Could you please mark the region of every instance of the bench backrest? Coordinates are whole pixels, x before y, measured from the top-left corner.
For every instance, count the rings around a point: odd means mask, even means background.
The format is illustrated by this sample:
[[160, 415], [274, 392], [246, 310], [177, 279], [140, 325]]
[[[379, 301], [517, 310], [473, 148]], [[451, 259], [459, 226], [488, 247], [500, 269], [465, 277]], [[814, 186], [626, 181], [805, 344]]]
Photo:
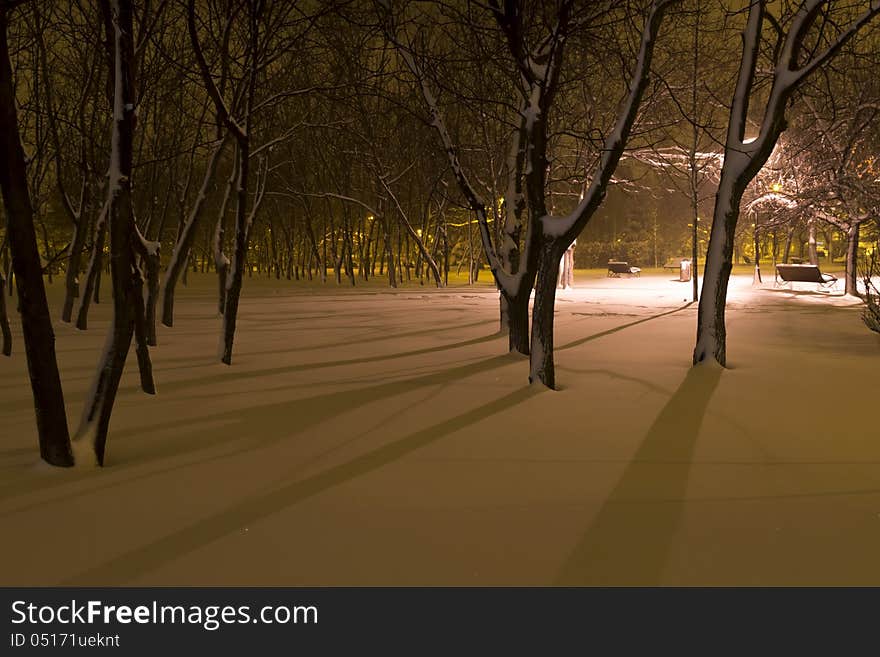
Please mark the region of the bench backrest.
[[776, 266], [779, 277], [788, 282], [800, 282], [821, 283], [825, 282], [817, 265], [803, 264], [777, 264]]
[[608, 270], [614, 273], [630, 273], [630, 267], [627, 262], [613, 261], [608, 261]]

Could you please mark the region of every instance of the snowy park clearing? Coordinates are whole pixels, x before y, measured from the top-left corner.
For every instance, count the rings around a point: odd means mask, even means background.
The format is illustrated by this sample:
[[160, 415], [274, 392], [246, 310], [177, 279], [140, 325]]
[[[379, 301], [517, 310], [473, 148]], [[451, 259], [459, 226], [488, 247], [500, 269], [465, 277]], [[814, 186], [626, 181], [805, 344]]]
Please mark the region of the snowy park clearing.
[[[197, 275], [179, 293], [175, 328], [161, 328], [153, 354], [158, 396], [141, 394], [131, 353], [111, 423], [106, 468], [57, 469], [40, 462], [19, 326], [15, 325], [15, 357], [0, 361], [2, 585], [643, 585], [880, 585], [880, 367], [880, 337], [863, 327], [859, 300], [802, 286], [792, 290], [753, 286], [750, 275], [733, 276], [728, 305], [729, 369], [690, 368], [696, 315], [688, 283], [671, 282], [669, 275], [645, 273], [632, 279], [575, 276], [575, 288], [558, 291], [556, 337], [559, 392], [528, 385], [526, 359], [506, 353], [507, 338], [497, 335], [498, 293], [489, 286], [379, 288], [245, 280], [233, 366], [218, 364], [215, 278]], [[56, 321], [59, 359], [71, 424], [78, 420], [109, 322], [109, 303], [95, 307], [87, 333]], [[59, 284], [49, 287], [52, 309], [59, 308]]]

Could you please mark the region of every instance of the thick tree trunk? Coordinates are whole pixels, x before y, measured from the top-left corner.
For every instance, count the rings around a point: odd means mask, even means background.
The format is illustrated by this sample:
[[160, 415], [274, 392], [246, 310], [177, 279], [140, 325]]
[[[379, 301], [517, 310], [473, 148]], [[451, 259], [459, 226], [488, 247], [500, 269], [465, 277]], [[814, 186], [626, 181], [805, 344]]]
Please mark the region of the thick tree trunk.
[[529, 383], [539, 381], [549, 388], [555, 389], [555, 372], [553, 350], [555, 298], [561, 258], [565, 250], [560, 240], [545, 239], [540, 248], [540, 264], [536, 283], [534, 307], [532, 317], [530, 365]]
[[144, 269], [147, 287], [147, 297], [143, 304], [144, 310], [145, 343], [150, 346], [157, 346], [156, 310], [159, 294], [159, 272], [161, 260], [159, 242], [144, 242], [138, 234], [134, 238], [139, 241], [142, 248], [138, 249]]
[[60, 466], [74, 465], [62, 389], [55, 351], [55, 338], [46, 296], [28, 187], [26, 166], [18, 129], [15, 93], [7, 39], [7, 10], [4, 4], [0, 4], [0, 161], [0, 182], [7, 220], [7, 229], [18, 293], [22, 327], [35, 411], [41, 457], [50, 464]]
[[109, 4], [101, 7], [110, 15], [105, 17], [109, 40], [114, 46], [114, 112], [111, 160], [109, 176], [107, 221], [110, 235], [110, 263], [113, 304], [113, 317], [106, 345], [76, 438], [92, 447], [98, 465], [103, 465], [110, 420], [119, 384], [133, 337], [137, 336], [137, 353], [143, 391], [155, 393], [148, 351], [142, 290], [143, 281], [137, 264], [136, 253], [142, 246], [133, 213], [131, 191], [131, 182], [135, 120], [134, 59], [131, 0], [110, 0]]
[[[225, 311], [227, 285], [230, 265], [230, 261], [224, 252], [225, 240], [226, 208], [238, 175], [239, 152], [236, 148], [233, 160], [233, 168], [227, 183], [222, 202], [218, 213], [218, 217], [215, 227], [213, 240], [214, 260], [218, 283], [218, 312], [221, 316]], [[183, 270], [185, 275], [186, 269], [184, 263]]]
[[736, 224], [738, 219], [742, 188], [735, 182], [739, 174], [731, 173], [726, 178], [722, 172], [722, 179], [717, 194], [703, 280], [702, 293], [700, 297], [698, 313], [697, 339], [692, 362], [696, 364], [712, 358], [724, 367], [726, 363], [726, 328], [725, 321], [726, 295], [732, 267]]
[[529, 301], [531, 289], [527, 289], [524, 293], [509, 297], [502, 289], [499, 293], [500, 309], [500, 332], [508, 335], [509, 351], [515, 351], [524, 355], [529, 355]]
[[[245, 137], [237, 137], [238, 165], [238, 174], [236, 190], [236, 230], [233, 257], [229, 267], [225, 296], [225, 304], [223, 309], [221, 361], [229, 366], [232, 361], [232, 355], [237, 316], [245, 268], [251, 276], [251, 268], [248, 264], [248, 251], [250, 228], [254, 213], [248, 214], [248, 193], [250, 149], [249, 139], [246, 135], [250, 134], [250, 123], [248, 119], [245, 130]], [[252, 103], [255, 83], [255, 72], [252, 70], [248, 106]], [[259, 196], [254, 202], [254, 209], [259, 204]], [[252, 24], [252, 34], [255, 34], [256, 26]], [[256, 45], [252, 43], [252, 48], [256, 50]], [[259, 174], [257, 183], [259, 187]]]
[[234, 252], [227, 282], [225, 304], [223, 314], [223, 343], [221, 361], [228, 365], [232, 363], [232, 352], [240, 297], [243, 281], [244, 270], [247, 265], [248, 234], [247, 225], [247, 190], [249, 167], [249, 144], [244, 140], [239, 142], [239, 174], [238, 187], [236, 193], [236, 230]]
[[850, 295], [859, 296], [857, 284], [858, 278], [858, 248], [860, 236], [860, 223], [856, 223], [848, 229], [847, 234], [846, 268], [845, 277], [845, 293]]

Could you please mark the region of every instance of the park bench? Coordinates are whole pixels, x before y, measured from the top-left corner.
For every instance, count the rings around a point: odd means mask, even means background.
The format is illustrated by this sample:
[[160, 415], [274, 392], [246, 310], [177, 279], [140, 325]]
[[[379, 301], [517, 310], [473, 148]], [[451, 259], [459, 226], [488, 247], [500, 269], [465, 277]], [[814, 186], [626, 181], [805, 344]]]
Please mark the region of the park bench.
[[637, 267], [631, 266], [626, 262], [616, 261], [608, 261], [608, 277], [620, 277], [621, 275], [634, 276], [638, 276], [641, 270]]
[[829, 290], [836, 286], [837, 278], [829, 274], [820, 272], [818, 265], [806, 264], [776, 264], [777, 279], [775, 285], [780, 286], [780, 280], [791, 288], [795, 282], [814, 283], [818, 285], [818, 289], [822, 289]]

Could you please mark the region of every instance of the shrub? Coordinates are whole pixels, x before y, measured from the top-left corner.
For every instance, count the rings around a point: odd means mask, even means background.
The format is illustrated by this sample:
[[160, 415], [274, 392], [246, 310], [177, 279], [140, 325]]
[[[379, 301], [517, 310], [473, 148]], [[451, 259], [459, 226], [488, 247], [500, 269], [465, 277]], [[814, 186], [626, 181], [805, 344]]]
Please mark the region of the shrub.
[[880, 275], [880, 263], [878, 263], [878, 250], [875, 248], [871, 255], [866, 258], [866, 264], [863, 278], [865, 285], [865, 300], [866, 306], [862, 316], [863, 321], [869, 329], [880, 334], [880, 292], [875, 283], [875, 276]]

